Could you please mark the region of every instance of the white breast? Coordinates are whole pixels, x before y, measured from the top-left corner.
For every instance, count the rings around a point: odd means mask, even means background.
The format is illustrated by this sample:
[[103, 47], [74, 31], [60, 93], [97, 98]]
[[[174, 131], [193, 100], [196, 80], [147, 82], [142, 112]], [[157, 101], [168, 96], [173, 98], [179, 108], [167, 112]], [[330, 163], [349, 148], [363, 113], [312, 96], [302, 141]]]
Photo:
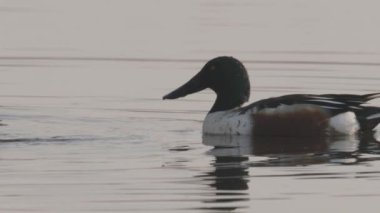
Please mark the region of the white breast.
[[230, 110], [224, 111], [219, 112], [209, 113], [206, 117], [203, 124], [203, 134], [228, 135], [251, 135], [253, 128], [253, 118], [250, 111], [244, 114], [240, 114], [240, 112], [236, 110]]

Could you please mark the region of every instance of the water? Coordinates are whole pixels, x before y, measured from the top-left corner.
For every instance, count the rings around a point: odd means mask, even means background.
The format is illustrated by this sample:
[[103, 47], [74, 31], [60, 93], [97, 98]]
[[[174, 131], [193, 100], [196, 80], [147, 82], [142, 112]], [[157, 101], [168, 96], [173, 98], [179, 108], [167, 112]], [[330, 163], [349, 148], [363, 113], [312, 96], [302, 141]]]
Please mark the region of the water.
[[207, 60], [220, 55], [232, 55], [242, 60], [248, 68], [253, 87], [251, 101], [291, 93], [362, 93], [379, 92], [380, 68], [379, 24], [378, 1], [346, 1], [340, 0], [307, 2], [295, 0], [275, 1], [215, 1], [211, 0], [181, 1], [115, 1], [95, 0], [46, 1], [42, 0], [24, 1], [2, 0], [0, 6], [0, 121], [0, 212], [7, 212], [272, 212], [276, 211], [291, 212], [353, 212], [378, 210], [378, 200], [380, 196], [380, 144], [371, 138], [357, 138], [307, 139], [308, 146], [301, 145], [306, 139], [298, 139], [290, 142], [282, 138], [252, 140], [244, 137], [202, 137], [201, 130], [202, 122], [215, 97], [211, 91], [205, 91], [176, 101], [162, 101], [161, 97], [193, 76]]

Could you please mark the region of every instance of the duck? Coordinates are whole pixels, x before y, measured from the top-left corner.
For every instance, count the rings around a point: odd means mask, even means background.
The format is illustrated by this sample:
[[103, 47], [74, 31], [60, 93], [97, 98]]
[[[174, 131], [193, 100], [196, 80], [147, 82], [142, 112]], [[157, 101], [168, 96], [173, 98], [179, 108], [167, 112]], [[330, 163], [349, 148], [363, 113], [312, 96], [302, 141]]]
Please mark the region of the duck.
[[380, 123], [380, 107], [367, 105], [370, 100], [380, 97], [380, 93], [373, 93], [361, 95], [351, 94], [291, 94], [259, 100], [248, 105], [242, 106], [249, 100], [251, 89], [248, 73], [243, 63], [234, 57], [226, 56], [220, 56], [208, 61], [198, 73], [183, 85], [162, 97], [164, 100], [177, 99], [209, 88], [216, 93], [216, 99], [204, 120], [202, 129], [203, 135], [242, 135], [265, 136], [287, 137], [339, 135], [353, 135], [359, 133], [373, 133]]

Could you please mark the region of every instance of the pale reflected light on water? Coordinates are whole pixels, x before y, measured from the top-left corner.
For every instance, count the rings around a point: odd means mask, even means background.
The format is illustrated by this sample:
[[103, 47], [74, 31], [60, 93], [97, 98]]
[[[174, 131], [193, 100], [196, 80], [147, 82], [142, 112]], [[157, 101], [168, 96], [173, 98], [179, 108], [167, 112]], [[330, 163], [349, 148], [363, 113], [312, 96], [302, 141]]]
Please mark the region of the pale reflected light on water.
[[[242, 60], [247, 68], [252, 82], [251, 101], [292, 93], [352, 93], [359, 94], [380, 92], [380, 53], [378, 24], [380, 20], [379, 5], [376, 1], [346, 1], [340, 0], [303, 2], [295, 0], [215, 1], [211, 0], [179, 1], [117, 1], [91, 0], [45, 1], [41, 0], [21, 1], [5, 0], [0, 3], [0, 184], [0, 212], [260, 212], [376, 212], [380, 195], [380, 130], [373, 135], [332, 138], [262, 138], [201, 136], [202, 122], [215, 97], [209, 90], [175, 101], [162, 101], [161, 97], [197, 73], [208, 60], [220, 55], [231, 55]], [[371, 103], [380, 106], [380, 100]]]

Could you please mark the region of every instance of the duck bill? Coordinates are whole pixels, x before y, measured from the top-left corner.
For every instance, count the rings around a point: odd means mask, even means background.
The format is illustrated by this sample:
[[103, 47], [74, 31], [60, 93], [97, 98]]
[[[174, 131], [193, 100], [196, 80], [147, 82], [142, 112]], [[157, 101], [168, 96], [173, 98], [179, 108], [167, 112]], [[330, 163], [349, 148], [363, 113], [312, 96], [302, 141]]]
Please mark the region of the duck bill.
[[166, 99], [175, 99], [186, 96], [187, 95], [198, 92], [208, 87], [201, 81], [201, 79], [199, 75], [196, 75], [190, 80], [186, 83], [180, 87], [168, 94], [163, 97], [164, 101]]

